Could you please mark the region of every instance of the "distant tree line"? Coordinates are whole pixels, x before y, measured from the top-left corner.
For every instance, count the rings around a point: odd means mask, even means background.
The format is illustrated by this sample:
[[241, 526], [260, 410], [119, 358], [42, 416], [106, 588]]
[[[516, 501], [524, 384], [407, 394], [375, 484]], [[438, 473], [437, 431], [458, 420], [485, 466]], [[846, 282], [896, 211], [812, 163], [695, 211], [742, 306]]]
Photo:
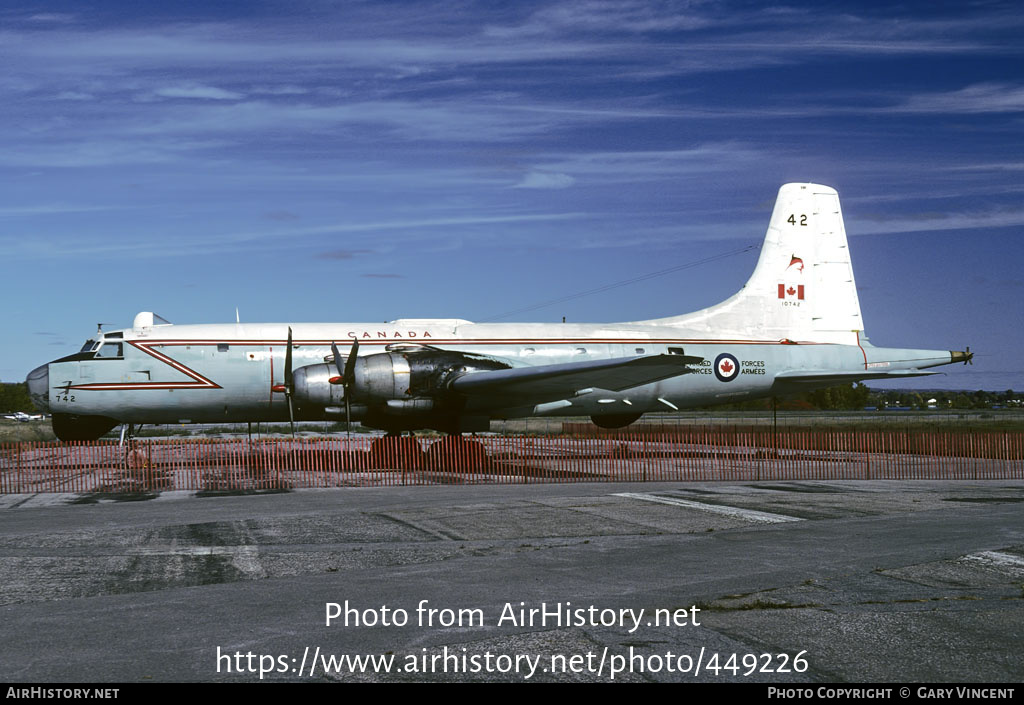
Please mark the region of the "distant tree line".
[[27, 413], [35, 411], [29, 396], [26, 382], [19, 383], [0, 383], [0, 413], [4, 413], [22, 411]]
[[[856, 410], [868, 408], [884, 409], [907, 408], [919, 410], [933, 409], [940, 410], [958, 410], [1024, 407], [1024, 394], [1010, 389], [1000, 392], [975, 391], [905, 390], [873, 390], [863, 383], [852, 383], [815, 390], [798, 395], [777, 398], [777, 408], [781, 410]], [[706, 408], [713, 409], [759, 411], [772, 409], [772, 399], [758, 399], [745, 402]]]
[[871, 405], [881, 408], [906, 407], [917, 409], [980, 409], [1003, 408], [1021, 408], [1024, 404], [1024, 394], [1008, 389], [1002, 392], [973, 391], [933, 391], [894, 390], [876, 391], [871, 393]]

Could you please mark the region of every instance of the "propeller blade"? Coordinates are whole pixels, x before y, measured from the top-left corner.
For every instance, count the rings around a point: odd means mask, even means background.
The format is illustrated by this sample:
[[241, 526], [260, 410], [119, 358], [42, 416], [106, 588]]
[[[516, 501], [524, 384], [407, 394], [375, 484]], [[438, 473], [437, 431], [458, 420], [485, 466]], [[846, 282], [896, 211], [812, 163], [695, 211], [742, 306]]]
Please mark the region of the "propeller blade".
[[294, 390], [293, 384], [292, 355], [292, 341], [293, 339], [291, 327], [288, 327], [288, 333], [285, 362], [284, 379], [286, 394], [291, 395]]
[[349, 387], [349, 386], [354, 380], [354, 371], [358, 352], [359, 344], [358, 340], [354, 340], [348, 356], [343, 374], [346, 393]]
[[291, 433], [294, 439], [295, 437], [295, 424], [292, 397], [289, 393], [287, 396]]
[[347, 393], [345, 397], [346, 421], [347, 441], [346, 450], [351, 450], [350, 446], [351, 444], [351, 419], [350, 398]]
[[342, 367], [341, 360], [342, 358], [336, 344], [332, 342], [332, 351], [336, 368], [339, 374], [342, 378], [346, 396], [348, 398], [350, 390], [354, 382], [354, 371], [358, 354], [359, 345], [358, 340], [354, 340], [348, 354], [344, 367]]
[[293, 401], [292, 397], [294, 392], [294, 383], [292, 351], [293, 339], [292, 329], [289, 326], [288, 333], [285, 362], [284, 379], [284, 390], [288, 405], [290, 423], [292, 436], [295, 438], [295, 427]]
[[341, 374], [344, 392], [346, 415], [346, 423], [348, 440], [351, 441], [351, 391], [354, 380], [354, 372], [359, 346], [358, 340], [354, 339], [344, 366], [342, 367], [340, 353], [336, 344], [332, 342], [332, 352], [334, 356], [334, 362], [340, 376]]
[[341, 356], [338, 348], [335, 342], [332, 342], [331, 348], [333, 355], [333, 360], [339, 375], [344, 379], [344, 373], [345, 371], [341, 363], [342, 356]]

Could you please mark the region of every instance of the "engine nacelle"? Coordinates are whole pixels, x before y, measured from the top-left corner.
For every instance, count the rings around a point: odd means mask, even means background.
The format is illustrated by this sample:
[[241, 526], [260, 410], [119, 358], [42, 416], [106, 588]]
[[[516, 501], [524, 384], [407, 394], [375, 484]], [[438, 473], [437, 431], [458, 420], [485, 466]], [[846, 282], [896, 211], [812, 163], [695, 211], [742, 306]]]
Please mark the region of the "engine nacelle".
[[301, 367], [294, 370], [293, 375], [294, 391], [296, 399], [300, 404], [308, 403], [326, 407], [331, 406], [339, 406], [344, 404], [344, 387], [340, 384], [331, 384], [329, 380], [338, 376], [336, 366], [329, 364], [323, 363]]
[[[488, 357], [424, 347], [404, 347], [400, 350], [361, 356], [356, 360], [350, 385], [351, 401], [364, 404], [390, 415], [411, 415], [442, 411], [449, 396], [448, 383], [453, 378], [472, 371], [510, 368], [508, 363]], [[325, 407], [343, 406], [345, 401], [345, 384], [330, 382], [339, 378], [337, 365], [325, 363], [305, 366], [295, 370], [293, 376], [296, 400], [301, 404], [307, 403]]]
[[[354, 380], [351, 386], [352, 399], [372, 403], [385, 403], [391, 400], [410, 400], [411, 366], [401, 353], [380, 353], [357, 358], [353, 372]], [[293, 377], [296, 400], [301, 404], [308, 403], [326, 407], [343, 405], [345, 398], [345, 385], [341, 383], [338, 368], [334, 364], [324, 363], [305, 366], [294, 370]], [[339, 383], [331, 383], [332, 378]]]
[[404, 354], [389, 352], [370, 355], [357, 358], [354, 368], [354, 382], [352, 386], [352, 398], [371, 403], [407, 399], [412, 396], [411, 387], [412, 367]]

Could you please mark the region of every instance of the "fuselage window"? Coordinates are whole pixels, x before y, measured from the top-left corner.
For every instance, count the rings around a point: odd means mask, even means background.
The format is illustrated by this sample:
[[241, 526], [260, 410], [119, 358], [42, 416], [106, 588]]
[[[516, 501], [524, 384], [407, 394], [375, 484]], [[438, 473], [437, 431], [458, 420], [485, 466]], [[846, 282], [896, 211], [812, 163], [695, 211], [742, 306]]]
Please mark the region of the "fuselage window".
[[123, 356], [123, 343], [117, 343], [105, 342], [100, 348], [95, 357], [97, 359], [121, 359]]
[[645, 349], [641, 347], [637, 347], [636, 349], [635, 347], [635, 353], [638, 354], [643, 354], [645, 353]]
[[220, 352], [227, 352], [229, 349], [229, 344], [228, 344], [221, 343], [217, 345], [217, 351]]

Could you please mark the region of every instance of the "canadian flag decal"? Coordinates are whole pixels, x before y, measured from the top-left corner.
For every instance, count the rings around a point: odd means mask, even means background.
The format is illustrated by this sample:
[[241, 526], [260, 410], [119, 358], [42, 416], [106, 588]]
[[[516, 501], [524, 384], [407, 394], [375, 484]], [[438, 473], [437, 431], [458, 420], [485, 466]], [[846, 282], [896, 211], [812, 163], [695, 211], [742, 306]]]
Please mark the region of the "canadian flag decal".
[[778, 283], [778, 298], [780, 299], [795, 298], [799, 300], [804, 300], [805, 296], [805, 289], [804, 285], [797, 285]]

